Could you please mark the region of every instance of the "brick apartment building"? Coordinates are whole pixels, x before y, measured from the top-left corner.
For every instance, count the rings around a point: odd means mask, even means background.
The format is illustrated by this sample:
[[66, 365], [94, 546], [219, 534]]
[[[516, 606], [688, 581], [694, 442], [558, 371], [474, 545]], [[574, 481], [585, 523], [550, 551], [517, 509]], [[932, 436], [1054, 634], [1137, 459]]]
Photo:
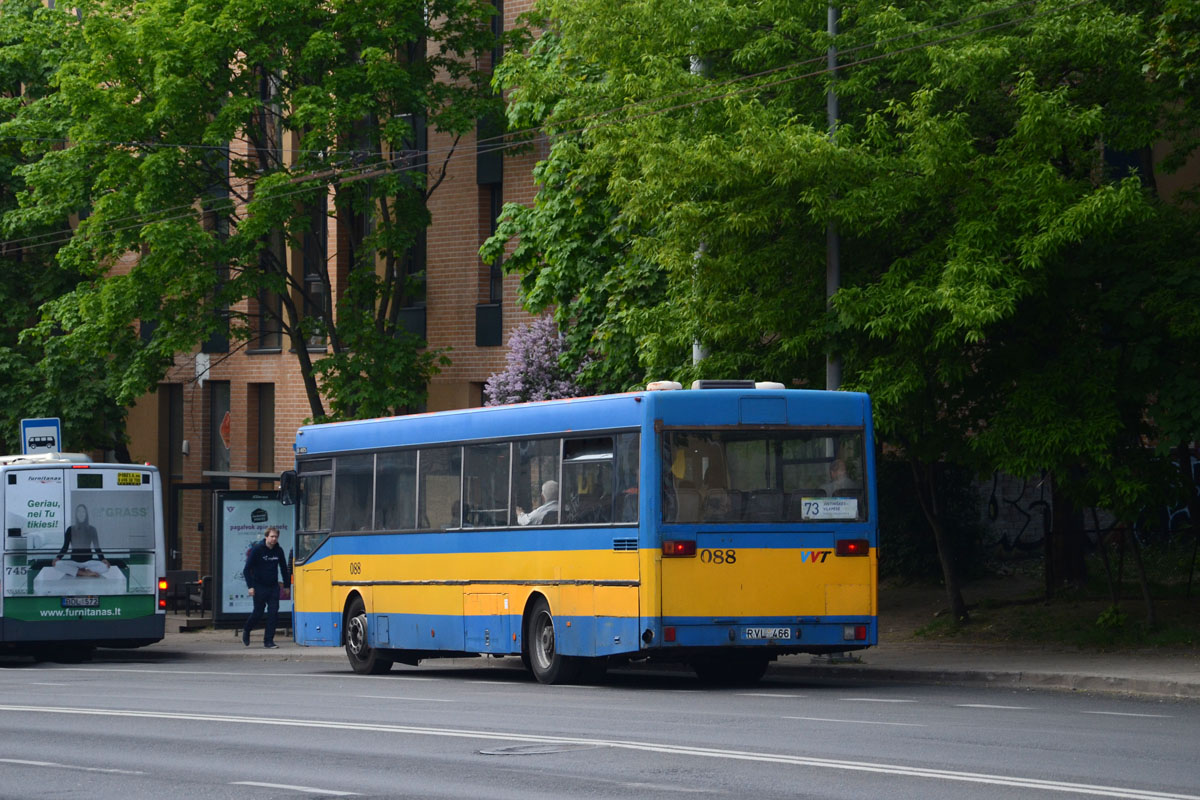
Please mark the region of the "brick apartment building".
[[[212, 492], [217, 489], [267, 490], [278, 485], [272, 477], [292, 465], [295, 431], [311, 414], [292, 344], [277, 332], [253, 342], [211, 342], [191, 353], [180, 353], [155, 393], [146, 395], [130, 410], [128, 425], [132, 458], [158, 465], [163, 477], [171, 568], [194, 569], [206, 575], [212, 563]], [[423, 335], [431, 348], [448, 348], [451, 361], [430, 383], [426, 408], [433, 411], [481, 405], [484, 382], [505, 365], [504, 346], [512, 329], [530, 318], [520, 307], [517, 278], [481, 261], [477, 249], [494, 230], [496, 216], [504, 202], [532, 203], [535, 191], [531, 173], [539, 154], [527, 151], [515, 156], [477, 151], [473, 141], [460, 141], [445, 178], [428, 203], [432, 219], [425, 242], [425, 299], [404, 311], [408, 328]], [[349, 269], [341, 221], [330, 216], [327, 223], [327, 259], [335, 295]], [[531, 0], [496, 0], [506, 30], [532, 5]], [[432, 153], [451, 145], [449, 138], [430, 130], [427, 147]], [[290, 266], [301, 255], [288, 253]], [[253, 313], [247, 301], [238, 310]]]

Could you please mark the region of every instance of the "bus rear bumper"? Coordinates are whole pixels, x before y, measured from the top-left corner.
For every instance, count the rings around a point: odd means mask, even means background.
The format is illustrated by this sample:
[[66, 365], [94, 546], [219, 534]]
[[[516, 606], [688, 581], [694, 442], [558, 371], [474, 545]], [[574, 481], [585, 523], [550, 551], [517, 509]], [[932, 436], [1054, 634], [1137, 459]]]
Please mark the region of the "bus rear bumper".
[[163, 640], [165, 632], [165, 615], [157, 613], [138, 618], [101, 621], [66, 620], [33, 622], [11, 619], [0, 620], [0, 641], [7, 650], [21, 650], [33, 646], [61, 643], [76, 645], [122, 648], [144, 646]]
[[663, 651], [724, 648], [751, 650], [764, 649], [779, 653], [825, 653], [864, 648], [878, 644], [877, 618], [873, 616], [822, 617], [819, 621], [797, 622], [795, 618], [736, 619], [715, 621], [690, 618], [663, 618], [660, 624], [647, 625], [642, 637], [645, 648]]

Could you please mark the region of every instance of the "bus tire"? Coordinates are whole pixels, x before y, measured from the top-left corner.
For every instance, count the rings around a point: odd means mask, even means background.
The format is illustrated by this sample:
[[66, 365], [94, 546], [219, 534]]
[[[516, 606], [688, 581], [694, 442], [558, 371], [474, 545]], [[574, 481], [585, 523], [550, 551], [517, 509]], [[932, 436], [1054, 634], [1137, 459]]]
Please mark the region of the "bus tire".
[[538, 682], [545, 684], [557, 684], [570, 683], [578, 679], [580, 667], [579, 659], [561, 655], [557, 649], [554, 621], [546, 598], [537, 598], [528, 619], [525, 641], [530, 670]]
[[743, 686], [755, 684], [764, 676], [770, 662], [770, 657], [765, 655], [751, 654], [749, 655], [717, 656], [700, 657], [692, 660], [690, 665], [702, 683], [714, 686]]
[[365, 610], [365, 606], [361, 598], [355, 597], [350, 604], [345, 623], [345, 648], [351, 667], [355, 673], [376, 675], [388, 672], [393, 665], [393, 661], [381, 656], [379, 651], [369, 646], [368, 631], [368, 620]]

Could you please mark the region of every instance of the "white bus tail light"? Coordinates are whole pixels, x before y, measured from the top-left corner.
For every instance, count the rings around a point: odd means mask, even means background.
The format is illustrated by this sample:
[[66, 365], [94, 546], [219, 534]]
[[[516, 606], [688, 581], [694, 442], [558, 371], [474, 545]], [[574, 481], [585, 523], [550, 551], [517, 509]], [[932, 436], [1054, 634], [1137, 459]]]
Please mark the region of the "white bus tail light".
[[843, 637], [844, 641], [865, 641], [867, 637], [867, 625], [843, 625]]

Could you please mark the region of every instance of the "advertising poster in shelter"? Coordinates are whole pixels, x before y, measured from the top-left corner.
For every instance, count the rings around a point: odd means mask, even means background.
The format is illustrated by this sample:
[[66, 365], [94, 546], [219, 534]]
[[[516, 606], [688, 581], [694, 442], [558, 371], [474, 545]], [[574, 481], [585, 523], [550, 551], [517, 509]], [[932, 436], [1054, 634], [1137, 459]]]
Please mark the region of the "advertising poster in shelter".
[[[213, 610], [215, 624], [244, 622], [253, 610], [253, 600], [249, 595], [243, 573], [248, 553], [252, 547], [263, 539], [267, 528], [276, 527], [280, 534], [278, 544], [291, 564], [294, 544], [295, 507], [282, 505], [274, 492], [220, 491], [214, 493], [216, 529], [214, 556]], [[282, 620], [290, 619], [292, 604], [290, 588], [281, 591], [279, 610]]]

